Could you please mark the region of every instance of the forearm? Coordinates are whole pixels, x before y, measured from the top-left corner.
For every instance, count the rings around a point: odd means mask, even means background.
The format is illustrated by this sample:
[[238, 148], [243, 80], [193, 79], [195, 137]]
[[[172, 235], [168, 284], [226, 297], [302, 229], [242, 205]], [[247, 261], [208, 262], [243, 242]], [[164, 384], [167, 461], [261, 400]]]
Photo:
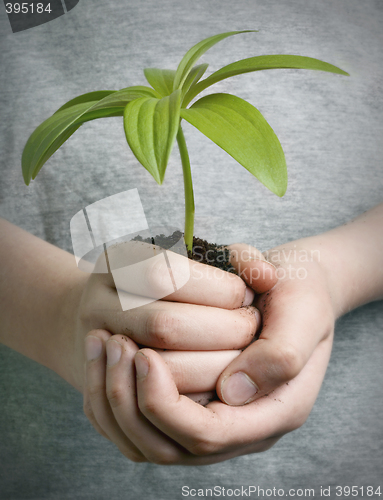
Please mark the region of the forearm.
[[383, 203], [363, 214], [349, 223], [333, 230], [324, 235], [322, 248], [323, 262], [329, 277], [330, 286], [333, 291], [333, 300], [338, 317], [351, 310], [368, 302], [383, 299], [383, 268], [382, 264], [383, 250]]
[[267, 258], [278, 265], [281, 261], [284, 268], [292, 262], [296, 269], [300, 264], [308, 269], [310, 262], [319, 263], [327, 277], [328, 288], [333, 304], [335, 317], [339, 317], [349, 311], [368, 302], [383, 299], [383, 203], [348, 223], [323, 234], [295, 241], [292, 249], [292, 244], [282, 246], [267, 252]]
[[70, 338], [74, 331], [75, 310], [84, 280], [84, 276], [77, 268], [73, 256], [14, 226], [6, 221], [0, 219], [0, 258], [1, 264], [0, 277], [0, 341], [6, 345], [28, 357], [52, 369], [67, 380], [70, 370], [66, 365], [72, 357], [67, 354], [73, 344]]

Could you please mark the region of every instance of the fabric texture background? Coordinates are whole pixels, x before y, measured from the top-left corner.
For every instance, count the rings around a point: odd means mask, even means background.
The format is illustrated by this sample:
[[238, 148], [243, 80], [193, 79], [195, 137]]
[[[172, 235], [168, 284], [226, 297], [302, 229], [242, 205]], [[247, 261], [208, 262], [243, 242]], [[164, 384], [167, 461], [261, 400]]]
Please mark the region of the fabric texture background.
[[[13, 35], [2, 2], [0, 6], [0, 149], [1, 153], [0, 216], [65, 250], [72, 251], [68, 222], [75, 213], [91, 203], [124, 190], [138, 188], [149, 225], [171, 224], [183, 228], [183, 182], [178, 153], [174, 150], [162, 188], [139, 165], [126, 145], [121, 117], [86, 123], [49, 161], [29, 188], [23, 184], [20, 162], [23, 145], [36, 126], [68, 100], [84, 92], [144, 84], [143, 67], [175, 68], [185, 51], [204, 37], [229, 30], [256, 29], [260, 32], [242, 35], [221, 42], [202, 57], [212, 71], [235, 60], [256, 55], [278, 53], [306, 55], [328, 61], [349, 72], [351, 77], [301, 70], [274, 70], [244, 75], [216, 84], [212, 91], [233, 93], [251, 102], [262, 112], [276, 132], [285, 151], [289, 173], [289, 188], [282, 200], [272, 194], [235, 161], [186, 123], [184, 129], [190, 150], [197, 212], [197, 235], [221, 242], [246, 242], [265, 250], [280, 243], [330, 230], [383, 201], [383, 94], [383, 3], [379, 0], [268, 0], [192, 0], [107, 0], [83, 0], [69, 13], [44, 25]], [[182, 498], [182, 485], [192, 488], [258, 486], [265, 488], [314, 488], [318, 497], [321, 486], [332, 487], [331, 498], [335, 498], [335, 486], [382, 486], [383, 388], [383, 302], [374, 302], [349, 313], [337, 322], [333, 353], [319, 397], [305, 426], [283, 438], [266, 453], [241, 457], [225, 463], [203, 467], [167, 467], [129, 463], [114, 446], [96, 433], [82, 413], [82, 396], [52, 372], [5, 347], [0, 348], [0, 498], [6, 500], [122, 499], [135, 498], [170, 500]]]

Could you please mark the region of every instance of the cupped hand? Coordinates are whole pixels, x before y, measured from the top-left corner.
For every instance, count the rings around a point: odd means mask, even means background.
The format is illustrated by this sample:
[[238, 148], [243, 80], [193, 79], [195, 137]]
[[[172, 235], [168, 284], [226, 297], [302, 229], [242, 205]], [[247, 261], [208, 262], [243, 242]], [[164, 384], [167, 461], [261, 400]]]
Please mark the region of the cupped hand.
[[[112, 441], [127, 458], [134, 461], [149, 461], [162, 464], [171, 463], [188, 463], [190, 457], [187, 451], [148, 420], [138, 407], [134, 358], [139, 349], [135, 342], [125, 336], [111, 334], [104, 330], [94, 330], [89, 333], [85, 340], [88, 359], [86, 366], [86, 382], [84, 390], [84, 412], [92, 424], [99, 433]], [[215, 387], [220, 372], [242, 351], [238, 350], [212, 351], [166, 351], [158, 350], [154, 352], [160, 357], [170, 374], [170, 378], [181, 394], [187, 394], [189, 400], [198, 406], [206, 404], [215, 397]]]
[[[320, 262], [320, 254], [318, 249], [307, 247], [297, 241], [268, 251], [267, 256], [276, 267], [278, 283], [269, 291], [257, 297], [256, 304], [262, 314], [263, 322], [262, 330], [257, 341], [252, 344], [223, 371], [218, 382], [217, 391], [222, 401], [232, 405], [242, 405], [261, 397], [296, 377], [302, 370], [320, 343], [325, 342], [329, 343], [333, 333], [336, 314], [332, 298], [328, 273]], [[261, 258], [257, 250], [246, 245], [237, 244], [230, 247], [232, 263], [249, 286], [259, 280], [259, 270], [257, 260]]]
[[[168, 365], [179, 391], [200, 404], [206, 404], [215, 394], [215, 386], [220, 373], [253, 339], [260, 325], [260, 315], [258, 310], [250, 305], [254, 298], [254, 292], [239, 277], [196, 262], [179, 259], [182, 268], [187, 264], [190, 270], [190, 278], [184, 286], [161, 300], [122, 312], [119, 300], [121, 289], [117, 291], [111, 274], [93, 274], [86, 285], [82, 299], [83, 328], [93, 330], [86, 338], [87, 363], [84, 390], [84, 411], [96, 429], [114, 442], [125, 455], [134, 460], [156, 460], [166, 447], [175, 448], [179, 456], [185, 455], [180, 446], [174, 443], [147, 420], [137, 408], [133, 357], [138, 350], [137, 344], [156, 348]], [[140, 291], [154, 291], [159, 295], [168, 270], [156, 264], [155, 268], [149, 267], [140, 274], [141, 279], [138, 284]], [[272, 286], [276, 280], [274, 269], [269, 264], [262, 262], [261, 267], [271, 268], [270, 278], [253, 286], [258, 292]], [[129, 294], [129, 300], [137, 289], [130, 281], [125, 287], [124, 293]], [[157, 454], [153, 453], [153, 445], [158, 441]], [[121, 406], [124, 413], [118, 413]], [[173, 259], [173, 268], [177, 262]]]
[[[206, 390], [213, 390], [220, 372], [242, 351], [225, 351], [197, 353], [193, 352], [157, 352], [151, 349], [139, 349], [132, 340], [122, 336], [112, 336], [107, 332], [99, 330], [90, 332], [86, 340], [97, 357], [88, 363], [86, 374], [87, 382], [84, 394], [84, 411], [98, 432], [112, 441], [128, 459], [138, 462], [147, 461], [164, 465], [205, 465], [220, 462], [241, 455], [265, 451], [275, 444], [281, 436], [301, 426], [310, 412], [320, 388], [331, 352], [332, 338], [320, 343], [298, 376], [269, 394], [244, 406], [229, 406], [218, 400], [206, 401]], [[193, 399], [183, 394], [193, 392]], [[203, 407], [197, 399], [203, 399]]]
[[[283, 435], [301, 426], [308, 417], [320, 389], [330, 356], [334, 329], [335, 315], [328, 275], [310, 248], [297, 248], [297, 244], [289, 244], [274, 250], [269, 256], [277, 268], [278, 282], [269, 292], [265, 292], [256, 301], [263, 315], [263, 326], [259, 339], [254, 342], [232, 361], [219, 377], [216, 390], [222, 401], [212, 401], [204, 407], [180, 394], [172, 371], [157, 352], [145, 348], [135, 355], [138, 408], [143, 416], [169, 439], [175, 443], [171, 453], [160, 448], [150, 448], [151, 452], [143, 455], [157, 463], [177, 463], [198, 464], [215, 463], [239, 455], [262, 451], [269, 448]], [[238, 245], [231, 247], [233, 263], [243, 278], [250, 286], [258, 280], [263, 257], [254, 248]], [[117, 398], [119, 411], [123, 414], [127, 409], [121, 398]], [[176, 446], [181, 446], [182, 454]], [[114, 393], [110, 386], [109, 393]]]
[[[150, 300], [147, 304], [123, 310], [121, 304], [121, 296], [133, 306], [142, 301], [144, 293], [160, 296], [166, 291], [166, 282], [169, 278], [169, 272], [166, 264], [156, 261], [153, 265], [148, 259], [146, 267], [141, 267], [136, 286], [132, 286], [132, 282], [120, 283], [118, 291], [111, 273], [94, 273], [90, 275], [83, 286], [78, 307], [73, 349], [74, 362], [73, 367], [76, 373], [77, 385], [81, 390], [83, 383], [84, 337], [90, 330], [103, 329], [115, 335], [119, 334], [127, 336], [139, 345], [162, 349], [202, 351], [242, 349], [253, 340], [260, 322], [260, 313], [252, 304], [255, 292], [237, 276], [212, 267], [178, 256], [173, 261], [173, 271], [179, 265], [183, 271], [187, 268], [190, 275], [184, 286], [167, 295], [161, 300]], [[138, 286], [140, 295], [134, 293]]]

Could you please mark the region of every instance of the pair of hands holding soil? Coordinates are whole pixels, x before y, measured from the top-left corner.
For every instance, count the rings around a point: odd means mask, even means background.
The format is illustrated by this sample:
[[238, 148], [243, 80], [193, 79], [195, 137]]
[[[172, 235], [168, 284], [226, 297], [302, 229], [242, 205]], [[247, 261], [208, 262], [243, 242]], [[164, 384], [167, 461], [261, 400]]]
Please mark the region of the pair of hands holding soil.
[[[160, 464], [210, 464], [237, 456], [266, 450], [284, 434], [302, 425], [307, 418], [318, 394], [330, 356], [336, 318], [365, 303], [383, 298], [383, 268], [380, 261], [383, 251], [383, 203], [349, 223], [326, 233], [296, 241], [273, 249], [264, 256], [255, 249], [245, 245], [231, 245], [231, 262], [238, 271], [239, 277], [190, 260], [190, 278], [184, 286], [164, 299], [123, 312], [111, 274], [88, 274], [79, 270], [72, 255], [0, 219], [0, 260], [3, 264], [0, 275], [0, 342], [51, 369], [84, 394], [84, 412], [98, 431], [116, 444], [123, 454], [135, 461], [149, 461]], [[162, 279], [158, 270], [145, 276], [156, 286]]]
[[[190, 278], [184, 286], [164, 299], [127, 311], [122, 311], [111, 274], [92, 274], [83, 290], [78, 316], [78, 328], [83, 332], [91, 330], [85, 337], [86, 373], [77, 373], [78, 383], [83, 389], [85, 413], [98, 432], [116, 444], [121, 452], [133, 461], [149, 461], [160, 464], [183, 464], [198, 465], [219, 462], [239, 455], [263, 451], [270, 447], [284, 434], [302, 425], [308, 416], [318, 394], [330, 356], [336, 314], [330, 295], [326, 273], [315, 259], [307, 258], [305, 263], [296, 261], [296, 243], [273, 251], [272, 258], [277, 267], [269, 263], [259, 251], [246, 245], [231, 245], [231, 262], [241, 277], [190, 260]], [[152, 281], [150, 288], [156, 288], [162, 277], [158, 269], [142, 277]], [[75, 351], [81, 359], [83, 334], [79, 334]]]

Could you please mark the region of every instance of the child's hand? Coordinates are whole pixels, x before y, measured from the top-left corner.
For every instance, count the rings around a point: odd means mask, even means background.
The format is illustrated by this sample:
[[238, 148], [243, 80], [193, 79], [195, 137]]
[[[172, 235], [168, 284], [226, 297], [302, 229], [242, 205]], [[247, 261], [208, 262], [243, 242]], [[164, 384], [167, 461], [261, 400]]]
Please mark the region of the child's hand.
[[[259, 340], [247, 348], [221, 375], [217, 387], [220, 398], [230, 404], [243, 404], [258, 398], [297, 376], [321, 344], [330, 342], [336, 318], [358, 306], [383, 297], [383, 269], [381, 265], [381, 257], [383, 250], [383, 203], [348, 224], [332, 230], [324, 234], [289, 243], [266, 252], [267, 258], [277, 266], [279, 281], [270, 293], [264, 294], [256, 303], [263, 315], [263, 327]], [[249, 257], [252, 253], [257, 256], [257, 251], [241, 244], [232, 247], [232, 261], [249, 286], [258, 273]]]
[[[219, 462], [237, 456], [266, 450], [284, 434], [302, 425], [307, 418], [318, 394], [330, 357], [335, 319], [346, 312], [368, 301], [383, 299], [383, 273], [381, 265], [383, 208], [382, 204], [348, 224], [322, 235], [291, 243], [274, 249], [268, 256], [278, 267], [279, 281], [273, 289], [261, 295], [257, 303], [264, 315], [264, 323], [260, 338], [233, 360], [220, 376], [216, 390], [223, 401], [241, 406], [231, 406], [214, 400], [204, 407], [181, 395], [175, 382], [174, 368], [169, 368], [159, 354], [148, 348], [135, 354], [137, 401], [137, 425], [131, 433], [124, 417], [136, 398], [131, 391], [126, 398], [126, 385], [134, 387], [133, 372], [121, 383], [120, 376], [125, 377], [124, 350], [119, 362], [106, 370], [106, 389], [111, 401], [111, 416], [124, 430], [135, 449], [135, 459], [167, 464], [190, 464], [195, 465]], [[232, 246], [234, 264], [248, 284], [259, 283], [260, 252], [242, 245]], [[134, 353], [134, 347], [128, 349], [129, 363]], [[254, 254], [255, 260], [248, 259]]]
[[[136, 344], [125, 335], [129, 335], [140, 344], [163, 349], [198, 350], [198, 353], [163, 353], [170, 365], [181, 392], [205, 392], [213, 389], [220, 372], [253, 338], [259, 326], [259, 313], [251, 305], [254, 294], [239, 277], [195, 263], [191, 263], [191, 278], [184, 287], [164, 300], [151, 303], [141, 308], [122, 311], [113, 281], [108, 274], [90, 275], [78, 270], [73, 256], [16, 227], [0, 218], [0, 260], [2, 264], [0, 276], [0, 341], [6, 345], [54, 371], [80, 391], [87, 391], [84, 372], [85, 358], [84, 340], [87, 333], [94, 328], [103, 328], [103, 342], [113, 333], [128, 346], [114, 372], [116, 375], [126, 356], [131, 356], [137, 349]], [[101, 356], [103, 368], [96, 361], [88, 363], [89, 373], [105, 373], [104, 346], [97, 352], [97, 337], [89, 346], [91, 357]], [[95, 402], [98, 394], [97, 380], [101, 380], [101, 386], [105, 403], [105, 378], [96, 379], [96, 389], [91, 376], [87, 379]], [[153, 286], [161, 282], [161, 271], [157, 268], [146, 276]], [[225, 350], [213, 354], [207, 358], [208, 350]], [[130, 411], [137, 411], [137, 404], [134, 398]], [[138, 424], [134, 418], [129, 424], [133, 430]], [[270, 287], [276, 281], [275, 272], [269, 281]], [[196, 400], [207, 395], [193, 394]], [[95, 404], [95, 412], [99, 418], [99, 406]], [[132, 396], [126, 385], [127, 399]], [[118, 379], [125, 381], [126, 372]], [[107, 373], [114, 373], [111, 367]]]
[[[170, 350], [194, 351], [237, 350], [246, 347], [253, 339], [260, 324], [260, 315], [258, 310], [251, 305], [254, 298], [254, 292], [237, 276], [181, 257], [190, 268], [190, 278], [184, 286], [165, 298], [134, 309], [122, 311], [116, 289], [111, 274], [92, 274], [84, 286], [76, 315], [77, 319], [73, 353], [77, 359], [76, 386], [82, 388], [82, 361], [84, 358], [84, 336], [91, 330], [103, 329], [113, 334], [125, 335], [141, 346]], [[143, 279], [152, 280], [149, 288], [154, 289], [157, 285], [153, 281], [161, 283], [161, 271], [168, 273], [167, 268], [159, 271], [157, 267], [153, 273], [151, 269], [143, 274]], [[272, 287], [276, 280], [275, 268], [264, 262], [259, 265], [268, 269], [268, 278], [260, 283], [260, 287]]]
[[[207, 363], [197, 357], [193, 359], [190, 353], [184, 353], [184, 362], [177, 360], [177, 353], [169, 353], [165, 363], [162, 356], [150, 349], [140, 351], [131, 341], [125, 342], [120, 337], [109, 339], [105, 332], [90, 333], [106, 341], [109, 366], [105, 367], [105, 354], [88, 365], [87, 375], [86, 412], [96, 427], [116, 443], [121, 451], [134, 460], [147, 460], [162, 464], [186, 464], [195, 465], [219, 462], [239, 455], [267, 450], [284, 434], [302, 425], [307, 418], [318, 394], [328, 363], [332, 344], [335, 315], [326, 273], [317, 262], [294, 263], [291, 259], [278, 262], [279, 282], [268, 292], [261, 295], [258, 302], [264, 318], [264, 323], [260, 338], [241, 353], [237, 351], [225, 370], [225, 357], [219, 358], [223, 353], [203, 353], [210, 356]], [[260, 269], [263, 264], [259, 252], [247, 246], [236, 245], [232, 248], [232, 261], [250, 286], [261, 280]], [[214, 400], [203, 407], [181, 394], [214, 389], [214, 382], [219, 376], [217, 391], [223, 401], [236, 405], [240, 405], [257, 398], [257, 400], [243, 406], [231, 406]], [[282, 276], [282, 269], [290, 268], [290, 275]], [[137, 381], [132, 364], [134, 358], [137, 366]], [[194, 377], [195, 385], [187, 385]], [[290, 246], [283, 247], [288, 255]], [[122, 356], [117, 360], [116, 352]], [[264, 267], [267, 276], [269, 268]], [[254, 382], [258, 388], [256, 394]]]
[[[0, 259], [2, 263], [0, 277], [0, 342], [54, 371], [79, 390], [84, 390], [84, 339], [89, 330], [101, 328], [113, 333], [131, 336], [138, 344], [165, 349], [198, 350], [239, 349], [247, 345], [254, 336], [259, 324], [259, 313], [251, 305], [254, 294], [239, 277], [190, 261], [191, 277], [185, 286], [162, 301], [153, 302], [141, 308], [123, 311], [110, 274], [88, 274], [79, 270], [72, 255], [26, 232], [0, 218]], [[148, 271], [146, 277], [155, 288], [157, 282], [161, 285], [161, 269], [154, 268], [152, 273]]]
[[[191, 271], [189, 280], [184, 287], [162, 300], [123, 312], [120, 305], [111, 275], [93, 274], [89, 280], [84, 290], [80, 308], [82, 312], [82, 329], [92, 329], [85, 342], [88, 361], [86, 365], [86, 384], [84, 388], [84, 411], [96, 429], [114, 442], [125, 455], [133, 460], [155, 460], [163, 453], [171, 455], [174, 447], [179, 451], [179, 446], [175, 445], [144, 417], [137, 407], [135, 380], [134, 357], [139, 349], [136, 344], [155, 347], [169, 367], [179, 392], [205, 405], [215, 394], [215, 387], [220, 373], [253, 339], [260, 324], [260, 313], [251, 305], [255, 293], [237, 276], [194, 262], [186, 261]], [[263, 278], [253, 281], [253, 287], [258, 293], [271, 288], [276, 282], [276, 269], [263, 260], [255, 263]], [[162, 280], [157, 267], [155, 272], [145, 270], [143, 277], [152, 281], [147, 289], [157, 289]], [[81, 356], [81, 346], [77, 345], [76, 352]], [[127, 282], [126, 287], [131, 292], [132, 284]], [[187, 461], [187, 451], [181, 453]], [[83, 335], [78, 335], [79, 343]], [[167, 267], [162, 272], [168, 273]]]
[[[177, 463], [184, 458], [187, 462], [189, 454], [152, 424], [139, 409], [137, 403], [136, 376], [134, 362], [134, 356], [140, 350], [130, 338], [120, 335], [112, 335], [104, 330], [93, 330], [85, 339], [86, 349], [90, 359], [86, 365], [86, 384], [84, 390], [84, 412], [92, 424], [99, 433], [113, 442], [126, 457], [134, 461], [150, 461], [158, 463], [169, 463], [177, 456]], [[219, 375], [232, 360], [240, 354], [241, 350], [225, 350], [223, 351], [157, 351], [166, 364], [179, 393], [186, 394], [199, 405], [208, 403], [215, 395], [215, 388]]]
[[[297, 377], [322, 341], [331, 345], [336, 315], [335, 305], [332, 300], [332, 291], [326, 270], [320, 264], [320, 251], [298, 242], [293, 242], [266, 252], [268, 258], [277, 266], [278, 282], [273, 289], [259, 297], [256, 303], [262, 314], [263, 322], [262, 331], [258, 340], [251, 345], [224, 370], [220, 377], [217, 387], [217, 391], [222, 401], [232, 405], [242, 405], [259, 398]], [[250, 286], [258, 272], [251, 261], [257, 254], [257, 250], [246, 245], [237, 244], [231, 246], [231, 259], [234, 266], [241, 271], [244, 279]]]

